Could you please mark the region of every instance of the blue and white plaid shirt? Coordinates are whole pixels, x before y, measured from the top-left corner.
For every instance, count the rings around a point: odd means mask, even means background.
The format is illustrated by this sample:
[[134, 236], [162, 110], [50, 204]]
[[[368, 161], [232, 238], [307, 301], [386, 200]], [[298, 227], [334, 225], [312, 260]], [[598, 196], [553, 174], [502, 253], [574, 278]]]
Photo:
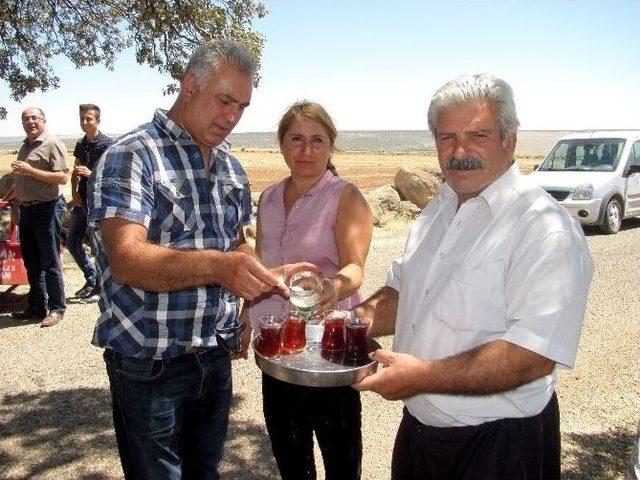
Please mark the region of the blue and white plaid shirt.
[[102, 157], [94, 170], [89, 183], [88, 200], [89, 221], [96, 229], [98, 249], [96, 257], [101, 275], [102, 290], [99, 304], [101, 312], [94, 334], [93, 344], [112, 349], [126, 356], [162, 358], [171, 358], [185, 353], [195, 347], [213, 347], [217, 345], [216, 335], [237, 331], [238, 298], [217, 284], [171, 292], [150, 292], [117, 283], [111, 278], [108, 260], [102, 244], [98, 221], [105, 218], [120, 217], [143, 225], [148, 229], [147, 240], [151, 243], [176, 249], [211, 249], [226, 251], [234, 249], [241, 227], [250, 220], [251, 202], [247, 176], [239, 162], [229, 154], [225, 145], [212, 149], [210, 167], [207, 171], [199, 148], [189, 134], [167, 117], [165, 111], [157, 110], [152, 121], [117, 140]]

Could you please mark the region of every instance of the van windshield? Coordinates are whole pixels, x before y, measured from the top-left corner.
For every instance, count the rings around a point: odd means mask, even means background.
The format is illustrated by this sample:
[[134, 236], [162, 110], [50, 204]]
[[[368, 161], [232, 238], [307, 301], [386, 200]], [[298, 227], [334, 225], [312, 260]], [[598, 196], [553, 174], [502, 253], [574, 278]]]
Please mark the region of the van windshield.
[[547, 156], [539, 169], [541, 171], [615, 171], [626, 140], [617, 138], [595, 139], [591, 138], [589, 139], [570, 139], [560, 141]]

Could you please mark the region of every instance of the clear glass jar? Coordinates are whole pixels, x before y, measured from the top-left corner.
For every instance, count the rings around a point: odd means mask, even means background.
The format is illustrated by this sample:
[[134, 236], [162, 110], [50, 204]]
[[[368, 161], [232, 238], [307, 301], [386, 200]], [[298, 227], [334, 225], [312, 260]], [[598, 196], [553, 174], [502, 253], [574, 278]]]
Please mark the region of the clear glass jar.
[[305, 270], [295, 274], [290, 278], [288, 286], [290, 291], [289, 306], [292, 313], [297, 316], [303, 317], [307, 319], [312, 316], [314, 309], [319, 303], [322, 290], [322, 280], [320, 276], [314, 272]]

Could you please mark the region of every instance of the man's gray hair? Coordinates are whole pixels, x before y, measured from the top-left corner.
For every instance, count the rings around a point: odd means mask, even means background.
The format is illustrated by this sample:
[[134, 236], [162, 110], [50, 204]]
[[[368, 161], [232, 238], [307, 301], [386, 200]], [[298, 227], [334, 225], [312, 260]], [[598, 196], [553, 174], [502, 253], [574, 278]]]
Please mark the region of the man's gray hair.
[[488, 74], [476, 74], [472, 75], [462, 75], [446, 83], [437, 90], [430, 103], [428, 111], [428, 124], [432, 135], [436, 137], [438, 116], [443, 109], [450, 106], [471, 103], [491, 102], [497, 106], [500, 132], [503, 146], [511, 135], [516, 133], [520, 124], [516, 112], [512, 89], [504, 80]]
[[185, 75], [190, 73], [196, 76], [199, 85], [203, 86], [211, 74], [215, 72], [222, 61], [227, 61], [244, 73], [253, 78], [257, 69], [257, 63], [255, 58], [244, 44], [234, 40], [224, 39], [210, 41], [205, 43], [196, 49], [192, 54], [185, 70]]

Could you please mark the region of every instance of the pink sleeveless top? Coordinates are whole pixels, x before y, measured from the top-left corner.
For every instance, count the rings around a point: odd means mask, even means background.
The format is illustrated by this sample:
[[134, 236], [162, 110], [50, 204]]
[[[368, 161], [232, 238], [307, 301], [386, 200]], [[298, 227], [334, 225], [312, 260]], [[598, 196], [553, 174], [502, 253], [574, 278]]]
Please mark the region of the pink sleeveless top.
[[[333, 277], [339, 271], [339, 258], [334, 236], [338, 205], [343, 188], [349, 183], [328, 170], [310, 190], [296, 201], [287, 217], [284, 207], [284, 189], [290, 177], [268, 188], [262, 195], [258, 214], [261, 228], [260, 239], [262, 261], [269, 269], [284, 264], [306, 261], [317, 265], [322, 271], [325, 277]], [[287, 312], [288, 301], [279, 294], [269, 293], [254, 299], [249, 310], [252, 327], [259, 332], [259, 318], [264, 314], [268, 313], [280, 316]], [[338, 302], [338, 309], [348, 309], [361, 302], [361, 295], [357, 292]]]

